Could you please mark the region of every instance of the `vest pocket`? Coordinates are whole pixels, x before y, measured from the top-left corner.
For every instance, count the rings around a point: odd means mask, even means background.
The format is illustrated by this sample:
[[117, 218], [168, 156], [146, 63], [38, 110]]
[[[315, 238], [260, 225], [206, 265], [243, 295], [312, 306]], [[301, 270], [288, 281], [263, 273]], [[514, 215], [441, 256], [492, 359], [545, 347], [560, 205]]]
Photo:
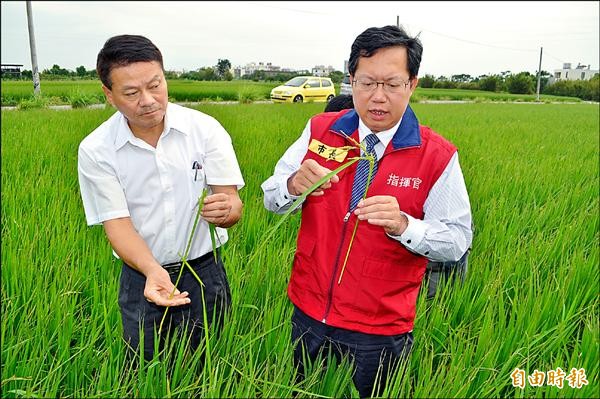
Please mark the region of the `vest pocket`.
[[298, 297], [311, 297], [310, 303], [317, 298], [322, 298], [319, 287], [322, 285], [317, 276], [318, 271], [314, 269], [314, 263], [313, 254], [315, 246], [315, 242], [314, 238], [304, 237], [298, 243], [297, 249], [294, 258], [290, 281], [290, 287]]
[[348, 303], [347, 306], [367, 317], [370, 323], [380, 326], [395, 326], [399, 319], [407, 319], [414, 318], [414, 308], [421, 278], [425, 267], [412, 265], [404, 266], [394, 262], [367, 258], [364, 262], [359, 285], [353, 288], [353, 301]]
[[368, 259], [366, 259], [363, 265], [362, 276], [381, 280], [394, 281], [420, 282], [422, 278], [426, 267], [411, 265], [403, 265], [387, 261]]
[[297, 282], [308, 283], [307, 287], [312, 287], [315, 283], [313, 273], [310, 266], [313, 261], [312, 257], [315, 245], [315, 240], [309, 237], [303, 237], [298, 243], [296, 253], [294, 257], [292, 272], [292, 280]]

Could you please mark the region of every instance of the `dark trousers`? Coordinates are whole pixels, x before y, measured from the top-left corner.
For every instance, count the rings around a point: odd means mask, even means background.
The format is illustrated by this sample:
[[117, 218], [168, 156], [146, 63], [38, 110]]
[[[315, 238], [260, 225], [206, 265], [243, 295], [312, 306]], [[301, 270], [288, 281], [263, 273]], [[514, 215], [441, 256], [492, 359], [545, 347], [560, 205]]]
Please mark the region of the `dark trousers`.
[[[190, 338], [190, 347], [195, 350], [199, 345], [204, 334], [203, 327], [203, 310], [206, 303], [206, 313], [209, 324], [214, 320], [218, 331], [222, 327], [224, 314], [231, 305], [231, 294], [224, 266], [220, 256], [216, 263], [212, 252], [199, 258], [189, 261], [190, 264], [205, 285], [204, 289], [186, 266], [177, 287], [181, 292], [188, 291], [191, 303], [186, 305], [169, 307], [162, 328], [158, 349], [162, 351], [167, 334], [172, 335], [177, 329], [185, 334], [184, 339]], [[123, 337], [130, 350], [128, 354], [135, 356], [139, 352], [140, 336], [143, 335], [143, 347], [145, 360], [151, 360], [154, 355], [154, 335], [157, 334], [166, 308], [147, 301], [143, 294], [146, 281], [145, 276], [127, 265], [123, 264], [120, 282], [119, 298], [123, 327]], [[177, 279], [177, 273], [172, 273], [171, 279], [174, 284]], [[201, 291], [204, 290], [204, 304]]]
[[464, 281], [467, 271], [470, 248], [457, 262], [439, 262], [429, 261], [426, 267], [426, 272], [423, 281], [423, 285], [427, 284], [427, 299], [433, 299], [437, 291], [441, 281], [443, 281], [451, 285], [454, 284], [457, 277], [462, 282]]
[[[305, 379], [305, 370], [304, 359], [306, 358], [313, 362], [321, 355], [325, 358], [330, 350], [334, 354], [338, 364], [345, 355], [354, 363], [353, 381], [359, 393], [361, 398], [370, 397], [372, 393], [376, 396], [380, 396], [386, 384], [389, 372], [394, 372], [400, 360], [408, 357], [414, 339], [411, 332], [393, 336], [387, 336], [367, 334], [329, 326], [313, 319], [295, 307], [292, 318], [292, 332], [291, 336], [294, 347], [294, 364], [298, 371], [298, 380]], [[373, 393], [373, 389], [376, 384], [378, 388]]]

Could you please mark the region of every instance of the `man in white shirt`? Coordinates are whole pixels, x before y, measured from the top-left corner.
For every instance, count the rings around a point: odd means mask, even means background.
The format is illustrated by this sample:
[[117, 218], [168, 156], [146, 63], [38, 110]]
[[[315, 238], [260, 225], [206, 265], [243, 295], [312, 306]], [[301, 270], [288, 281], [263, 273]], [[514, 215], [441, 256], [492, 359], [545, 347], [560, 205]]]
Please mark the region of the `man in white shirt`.
[[[294, 305], [292, 320], [292, 338], [294, 345], [294, 359], [300, 379], [304, 373], [304, 358], [314, 361], [321, 352], [332, 351], [338, 359], [347, 354], [355, 365], [353, 380], [361, 397], [382, 395], [390, 371], [410, 352], [418, 293], [428, 260], [441, 261], [457, 261], [467, 250], [472, 240], [470, 204], [455, 146], [426, 126], [420, 125], [408, 103], [417, 86], [422, 50], [421, 42], [395, 26], [367, 29], [356, 38], [351, 48], [349, 67], [355, 109], [317, 115], [310, 119], [301, 135], [276, 164], [274, 174], [262, 184], [265, 207], [272, 212], [282, 213], [289, 209], [292, 202], [325, 176], [351, 159], [366, 153], [376, 160], [371, 174], [368, 161], [362, 160], [334, 175], [304, 200], [296, 252], [287, 294]], [[357, 148], [356, 141], [363, 144], [362, 149]]]
[[[163, 327], [160, 344], [175, 327], [184, 327], [191, 335], [191, 345], [194, 349], [200, 342], [204, 310], [210, 320], [216, 320], [219, 327], [230, 302], [229, 284], [220, 255], [214, 259], [208, 223], [216, 225], [218, 247], [227, 241], [227, 229], [241, 218], [242, 206], [238, 191], [244, 184], [229, 134], [215, 119], [200, 112], [169, 103], [161, 51], [149, 40], [139, 35], [121, 35], [110, 38], [98, 54], [97, 70], [106, 98], [118, 111], [83, 140], [79, 146], [78, 167], [80, 188], [88, 225], [102, 224], [114, 252], [123, 262], [119, 295], [125, 341], [133, 352], [139, 351], [140, 328], [144, 335], [144, 357], [150, 360], [154, 354], [154, 334], [158, 329], [166, 307], [170, 307]], [[204, 189], [210, 190], [202, 206], [201, 217], [192, 240], [188, 242]], [[203, 294], [197, 280], [181, 262], [189, 245], [187, 260], [205, 285]], [[182, 267], [183, 273], [178, 285], [174, 285]]]

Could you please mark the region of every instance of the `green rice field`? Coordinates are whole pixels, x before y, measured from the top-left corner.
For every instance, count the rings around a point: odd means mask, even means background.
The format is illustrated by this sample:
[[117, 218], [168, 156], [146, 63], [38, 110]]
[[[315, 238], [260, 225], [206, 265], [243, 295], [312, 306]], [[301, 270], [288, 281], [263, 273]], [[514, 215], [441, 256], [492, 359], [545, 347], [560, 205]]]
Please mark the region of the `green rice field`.
[[[273, 83], [246, 81], [212, 81], [170, 80], [168, 84], [169, 88], [169, 96], [173, 101], [192, 102], [205, 100], [222, 101], [238, 101], [242, 96], [252, 100], [269, 98], [271, 89], [279, 84]], [[100, 80], [58, 80], [56, 81], [43, 81], [41, 85], [42, 95], [49, 98], [54, 104], [68, 103], [72, 97], [84, 96], [93, 99], [95, 103], [104, 103], [105, 99], [101, 87]], [[30, 98], [32, 94], [32, 83], [28, 81], [2, 81], [2, 105], [16, 105], [19, 101]]]
[[[271, 89], [281, 84], [274, 82], [257, 82], [240, 80], [228, 81], [211, 81], [169, 80], [169, 96], [172, 101], [181, 102], [220, 101], [239, 101], [243, 102], [269, 99]], [[41, 94], [52, 104], [69, 104], [80, 99], [90, 104], [106, 102], [101, 87], [101, 83], [97, 80], [58, 80], [58, 81], [41, 81]], [[423, 88], [418, 87], [412, 98], [413, 102], [432, 100], [462, 100], [480, 102], [508, 102], [512, 101], [527, 102], [536, 102], [536, 95], [522, 95], [471, 90]], [[1, 81], [1, 102], [3, 106], [14, 106], [25, 100], [32, 99], [32, 83], [28, 81]], [[581, 102], [579, 98], [547, 95], [540, 95], [540, 102]], [[339, 85], [336, 84], [336, 92], [339, 93]]]
[[[179, 340], [170, 341], [171, 362], [158, 357], [134, 370], [126, 363], [117, 295], [121, 263], [113, 257], [102, 228], [86, 226], [77, 180], [77, 148], [82, 139], [115, 111], [111, 109], [39, 110], [3, 110], [1, 114], [2, 241], [1, 262], [1, 397], [262, 397], [343, 397], [358, 397], [347, 362], [322, 371], [318, 364], [309, 370], [306, 381], [295, 384], [290, 337], [291, 304], [286, 295], [300, 215], [293, 215], [259, 251], [267, 231], [281, 218], [264, 210], [260, 184], [272, 173], [275, 163], [302, 130], [309, 117], [323, 110], [324, 104], [200, 104], [196, 108], [217, 118], [230, 133], [246, 183], [240, 194], [245, 205], [242, 220], [230, 230], [230, 239], [223, 251], [232, 293], [232, 308], [220, 337], [210, 334], [207, 344], [191, 355]], [[422, 292], [418, 302], [412, 355], [404, 370], [391, 379], [384, 395], [391, 397], [548, 398], [599, 398], [599, 160], [600, 107], [596, 104], [417, 104], [412, 105], [422, 124], [428, 125], [457, 145], [473, 211], [475, 234], [465, 283], [453, 287], [445, 286], [429, 303]], [[521, 370], [526, 377], [522, 387], [515, 386], [511, 373]], [[541, 372], [547, 377], [541, 383], [532, 378]], [[554, 378], [560, 369], [565, 373], [561, 380]], [[211, 361], [202, 365], [201, 354]]]

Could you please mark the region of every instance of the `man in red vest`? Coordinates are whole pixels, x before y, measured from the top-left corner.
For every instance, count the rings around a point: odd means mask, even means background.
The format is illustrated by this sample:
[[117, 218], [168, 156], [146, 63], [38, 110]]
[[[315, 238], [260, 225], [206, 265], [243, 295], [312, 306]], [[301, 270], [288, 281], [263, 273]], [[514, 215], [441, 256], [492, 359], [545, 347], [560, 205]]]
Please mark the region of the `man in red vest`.
[[[469, 248], [465, 254], [457, 262], [447, 261], [449, 262], [428, 261], [422, 285], [427, 291], [427, 299], [430, 300], [434, 298], [441, 282], [453, 284], [457, 279], [463, 283], [467, 270], [468, 258], [471, 248]], [[346, 109], [352, 109], [354, 106], [352, 95], [345, 94], [341, 94], [331, 99], [325, 106], [324, 112], [337, 112]]]
[[328, 174], [354, 157], [375, 159], [372, 168], [369, 161], [362, 160], [330, 177], [302, 203], [302, 217], [287, 295], [295, 306], [292, 321], [292, 339], [295, 345], [294, 358], [300, 377], [304, 376], [304, 359], [314, 360], [324, 351], [331, 351], [338, 359], [348, 355], [354, 364], [353, 380], [361, 397], [382, 394], [389, 372], [410, 352], [418, 292], [428, 261], [456, 261], [468, 250], [472, 239], [470, 204], [455, 145], [421, 124], [408, 104], [417, 85], [422, 49], [421, 42], [396, 26], [366, 29], [352, 44], [348, 68], [351, 80], [355, 109], [319, 114], [310, 119], [300, 137], [285, 153], [276, 165], [274, 175], [262, 184], [266, 209], [278, 213], [286, 212], [295, 200]]

